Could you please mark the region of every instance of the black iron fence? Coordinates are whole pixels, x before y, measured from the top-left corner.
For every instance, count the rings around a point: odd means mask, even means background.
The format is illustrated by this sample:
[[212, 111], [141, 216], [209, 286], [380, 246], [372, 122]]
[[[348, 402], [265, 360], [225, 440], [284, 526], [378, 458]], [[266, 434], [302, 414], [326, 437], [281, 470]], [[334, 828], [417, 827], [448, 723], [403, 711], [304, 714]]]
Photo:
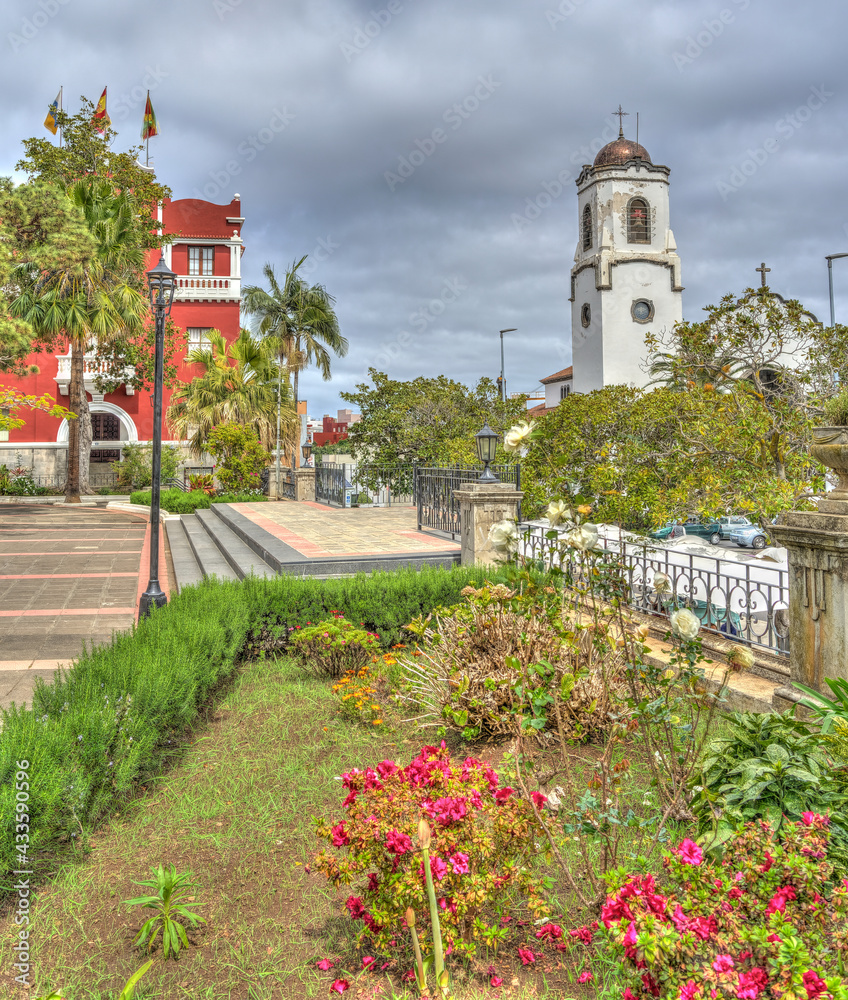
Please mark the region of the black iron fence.
[[400, 505], [410, 506], [414, 504], [416, 478], [415, 473], [416, 463], [410, 463], [389, 465], [370, 463], [360, 463], [350, 467], [347, 477], [351, 485], [351, 503], [385, 506]]
[[349, 494], [351, 488], [346, 476], [346, 468], [345, 464], [323, 463], [315, 467], [316, 481], [315, 485], [316, 493], [316, 501], [332, 505], [343, 507], [347, 505], [346, 498]]
[[[459, 467], [447, 468], [416, 466], [414, 492], [416, 502], [418, 530], [433, 530], [449, 534], [456, 540], [461, 530], [459, 502], [455, 499], [455, 491], [462, 486], [478, 481], [481, 474], [481, 467]], [[502, 482], [509, 483], [520, 489], [520, 465], [492, 466], [491, 470]], [[519, 520], [521, 515], [519, 506]]]
[[[281, 467], [277, 499], [296, 500], [296, 488], [293, 468]], [[270, 470], [266, 470], [268, 473], [268, 479], [263, 478], [263, 492], [267, 494], [270, 480]]]
[[[789, 643], [788, 603], [789, 597], [788, 569], [759, 560], [741, 561], [709, 555], [694, 554], [646, 541], [600, 537], [598, 543], [601, 549], [617, 556], [617, 562], [624, 579], [629, 604], [639, 610], [667, 615], [676, 607], [689, 607], [697, 616], [705, 629], [763, 648], [777, 654], [788, 655]], [[561, 530], [553, 540], [547, 537], [551, 530], [547, 525], [519, 524], [522, 535], [519, 551], [527, 557], [562, 567], [577, 579], [581, 570], [578, 549], [563, 543]]]

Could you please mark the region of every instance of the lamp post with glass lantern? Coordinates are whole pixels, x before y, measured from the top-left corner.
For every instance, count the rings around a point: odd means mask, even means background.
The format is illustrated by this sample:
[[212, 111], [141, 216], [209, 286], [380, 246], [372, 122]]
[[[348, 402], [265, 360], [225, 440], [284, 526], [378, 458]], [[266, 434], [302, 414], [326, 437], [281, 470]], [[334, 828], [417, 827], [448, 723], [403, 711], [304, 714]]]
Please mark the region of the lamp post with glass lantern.
[[163, 253], [157, 265], [147, 272], [150, 304], [155, 316], [155, 353], [153, 399], [152, 488], [151, 494], [149, 582], [139, 601], [139, 617], [147, 617], [153, 607], [162, 607], [167, 603], [167, 599], [159, 584], [160, 485], [161, 469], [163, 372], [165, 323], [173, 302], [176, 286], [176, 274], [166, 265]]
[[489, 465], [494, 462], [499, 435], [491, 429], [486, 421], [483, 429], [475, 435], [475, 444], [479, 460], [484, 463], [483, 473], [478, 477], [478, 482], [491, 483], [499, 481], [498, 477], [490, 470]]
[[311, 441], [307, 439], [307, 441], [302, 445], [301, 450], [305, 465], [308, 467], [310, 459], [312, 453], [313, 445]]
[[506, 388], [504, 364], [504, 349], [503, 334], [510, 332], [517, 332], [517, 328], [508, 328], [499, 331], [500, 337], [501, 368], [500, 373], [501, 400], [505, 403], [506, 397]]

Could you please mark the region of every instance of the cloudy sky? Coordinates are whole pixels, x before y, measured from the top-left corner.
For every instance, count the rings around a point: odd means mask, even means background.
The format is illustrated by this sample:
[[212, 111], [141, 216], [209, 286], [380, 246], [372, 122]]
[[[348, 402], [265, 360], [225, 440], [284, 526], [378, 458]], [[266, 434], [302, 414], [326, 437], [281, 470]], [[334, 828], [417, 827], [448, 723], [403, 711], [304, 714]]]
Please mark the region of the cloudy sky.
[[[245, 216], [243, 277], [257, 283], [266, 260], [282, 271], [294, 258], [310, 254], [310, 277], [332, 293], [350, 354], [335, 363], [332, 383], [308, 372], [300, 381], [312, 414], [336, 411], [339, 392], [367, 379], [369, 365], [400, 379], [445, 374], [470, 384], [499, 372], [499, 329], [507, 327], [506, 366], [509, 391], [532, 391], [539, 379], [570, 364], [569, 273], [578, 233], [574, 182], [557, 191], [556, 178], [565, 169], [573, 177], [618, 130], [611, 111], [623, 104], [628, 136], [640, 112], [640, 139], [654, 161], [671, 167], [671, 222], [683, 264], [685, 317], [697, 318], [705, 305], [760, 281], [754, 269], [765, 259], [772, 288], [828, 317], [826, 255], [848, 250], [846, 99], [848, 7], [840, 0], [639, 0], [148, 0], [138, 3], [91, 0], [5, 0], [0, 11], [0, 173], [12, 174], [24, 137], [41, 133], [46, 107], [63, 84], [66, 110], [75, 112], [82, 94], [96, 100], [105, 84], [120, 148], [136, 143], [148, 87], [163, 132], [150, 145], [158, 176], [180, 197], [204, 197], [223, 204], [239, 191]], [[834, 262], [837, 319], [848, 321], [847, 260]]]

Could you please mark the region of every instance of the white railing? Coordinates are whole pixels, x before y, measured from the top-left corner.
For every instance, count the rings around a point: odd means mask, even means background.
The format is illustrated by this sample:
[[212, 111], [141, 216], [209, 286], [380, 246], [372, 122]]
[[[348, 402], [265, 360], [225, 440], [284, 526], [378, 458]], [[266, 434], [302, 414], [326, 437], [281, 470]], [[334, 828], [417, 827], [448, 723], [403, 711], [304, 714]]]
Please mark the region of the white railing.
[[[110, 369], [109, 363], [99, 359], [95, 353], [87, 353], [84, 357], [83, 365], [85, 390], [90, 393], [97, 392], [93, 382], [97, 376], [106, 374]], [[71, 375], [71, 357], [70, 353], [66, 355], [57, 355], [58, 370], [55, 378], [61, 395], [68, 395]], [[125, 381], [132, 379], [135, 374], [135, 366], [126, 366], [123, 371], [123, 377]], [[130, 386], [125, 386], [126, 395], [134, 395], [134, 389]]]
[[203, 299], [208, 300], [238, 300], [240, 296], [240, 286], [241, 282], [239, 278], [223, 277], [177, 276], [176, 296], [177, 300]]

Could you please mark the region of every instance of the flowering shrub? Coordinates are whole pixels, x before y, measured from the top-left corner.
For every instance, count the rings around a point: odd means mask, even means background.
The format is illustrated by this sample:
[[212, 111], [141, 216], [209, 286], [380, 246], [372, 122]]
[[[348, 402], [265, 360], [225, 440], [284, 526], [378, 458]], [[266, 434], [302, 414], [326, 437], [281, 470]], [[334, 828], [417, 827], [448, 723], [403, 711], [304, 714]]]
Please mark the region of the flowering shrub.
[[[772, 997], [845, 1000], [848, 996], [848, 879], [834, 884], [828, 857], [829, 819], [807, 812], [798, 824], [786, 824], [778, 837], [765, 822], [751, 823], [733, 838], [722, 862], [708, 860], [698, 845], [686, 839], [663, 860], [672, 891], [662, 894], [652, 875], [619, 878], [601, 913], [601, 931], [633, 980], [623, 995], [628, 1000], [639, 994], [676, 1000], [754, 1000]], [[586, 928], [571, 934], [587, 939]]]
[[[317, 856], [315, 866], [336, 886], [357, 884], [345, 905], [350, 917], [361, 922], [360, 941], [370, 937], [373, 949], [388, 954], [404, 934], [403, 948], [411, 951], [403, 930], [407, 908], [424, 917], [428, 910], [422, 856], [415, 839], [420, 814], [428, 817], [431, 829], [430, 864], [440, 911], [441, 932], [446, 954], [474, 955], [479, 944], [495, 947], [506, 935], [505, 911], [520, 898], [537, 918], [548, 915], [540, 880], [530, 874], [527, 861], [537, 853], [536, 839], [541, 832], [529, 801], [519, 798], [511, 787], [500, 787], [497, 774], [476, 758], [453, 761], [443, 742], [439, 748], [427, 746], [404, 768], [389, 760], [362, 771], [355, 769], [343, 776], [345, 817], [337, 822], [316, 820], [317, 834], [344, 852], [341, 857], [326, 849]], [[433, 950], [428, 919], [417, 920], [422, 951]]]
[[375, 650], [379, 648], [379, 636], [356, 626], [335, 611], [332, 619], [290, 630], [289, 644], [293, 652], [300, 657], [317, 675], [336, 679], [349, 671], [356, 672], [370, 661]]
[[370, 671], [370, 667], [366, 665], [357, 670], [349, 670], [333, 685], [332, 690], [339, 698], [342, 716], [354, 721], [360, 721], [377, 727], [383, 723], [381, 706], [374, 699], [377, 690], [371, 686], [373, 681]]

